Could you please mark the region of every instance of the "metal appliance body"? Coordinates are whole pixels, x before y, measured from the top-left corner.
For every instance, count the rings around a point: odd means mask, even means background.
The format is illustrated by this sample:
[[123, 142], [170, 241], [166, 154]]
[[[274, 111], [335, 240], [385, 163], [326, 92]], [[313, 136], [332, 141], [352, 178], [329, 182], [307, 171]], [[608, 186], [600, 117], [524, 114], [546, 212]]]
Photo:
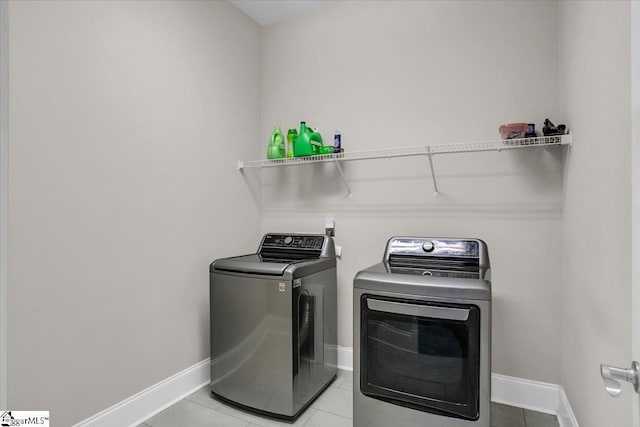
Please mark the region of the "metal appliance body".
[[432, 427], [490, 427], [491, 319], [491, 291], [489, 259], [486, 244], [478, 239], [395, 237], [389, 240], [382, 262], [357, 273], [354, 280], [354, 427], [386, 427], [392, 425], [422, 425]]
[[257, 253], [216, 260], [210, 265], [210, 301], [211, 393], [213, 397], [244, 409], [264, 415], [285, 420], [294, 420], [335, 379], [337, 372], [337, 288], [335, 250], [332, 238], [324, 235], [269, 234], [263, 237]]

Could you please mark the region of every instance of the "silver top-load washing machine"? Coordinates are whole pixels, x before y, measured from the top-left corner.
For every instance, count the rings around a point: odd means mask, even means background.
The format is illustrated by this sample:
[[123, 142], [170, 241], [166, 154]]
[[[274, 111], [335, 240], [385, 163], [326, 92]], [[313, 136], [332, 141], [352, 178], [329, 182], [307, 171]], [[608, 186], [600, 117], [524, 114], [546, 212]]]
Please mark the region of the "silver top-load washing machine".
[[210, 267], [210, 305], [211, 395], [230, 404], [264, 415], [293, 421], [335, 379], [337, 371], [337, 287], [335, 249], [333, 239], [324, 235], [309, 235], [268, 233], [262, 238], [257, 253], [215, 260]]
[[486, 244], [479, 239], [395, 237], [388, 241], [382, 262], [357, 273], [354, 279], [354, 427], [417, 426], [444, 427], [490, 427], [491, 319], [491, 291], [489, 258]]

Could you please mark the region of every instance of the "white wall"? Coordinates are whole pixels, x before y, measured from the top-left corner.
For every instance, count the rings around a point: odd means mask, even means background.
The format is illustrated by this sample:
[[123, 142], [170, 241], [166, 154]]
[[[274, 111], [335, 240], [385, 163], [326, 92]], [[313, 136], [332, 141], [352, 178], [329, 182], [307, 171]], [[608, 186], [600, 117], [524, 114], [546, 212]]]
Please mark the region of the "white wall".
[[[333, 129], [343, 132], [343, 146], [347, 151], [497, 139], [500, 124], [521, 121], [535, 122], [540, 130], [546, 116], [559, 123], [558, 86], [558, 31], [556, 2], [335, 2], [301, 18], [266, 27], [263, 31], [261, 151], [265, 153], [272, 126], [296, 127], [301, 119], [318, 128], [331, 143]], [[323, 232], [325, 214], [336, 215], [336, 242], [344, 247], [344, 255], [338, 264], [338, 344], [352, 347], [352, 279], [357, 271], [381, 260], [387, 238], [398, 235], [481, 237], [488, 243], [493, 270], [493, 372], [555, 383], [560, 383], [561, 313], [561, 239], [564, 149], [455, 155], [433, 159], [442, 196], [435, 199], [426, 157], [347, 163], [344, 168], [354, 194], [346, 198], [346, 190], [332, 164], [262, 171], [263, 195], [262, 231]]]
[[[632, 303], [631, 307], [632, 335], [632, 354], [633, 360], [640, 360], [640, 2], [631, 2], [630, 9], [630, 16], [631, 22], [630, 27], [631, 37], [630, 55], [631, 61], [631, 143], [631, 172], [632, 176], [631, 191], [632, 215], [631, 225], [632, 253], [631, 271], [632, 281]], [[634, 394], [632, 401], [634, 426], [640, 425], [640, 394]]]
[[568, 120], [574, 130], [574, 141], [568, 165], [567, 190], [563, 222], [563, 311], [562, 382], [581, 427], [631, 426], [631, 387], [625, 385], [625, 392], [617, 399], [612, 399], [605, 393], [599, 371], [599, 363], [625, 367], [631, 364], [631, 133], [630, 18], [630, 2], [559, 2], [561, 100]]
[[[336, 215], [337, 241], [346, 251], [339, 263], [339, 345], [352, 346], [351, 280], [357, 271], [378, 261], [390, 235], [478, 236], [488, 242], [493, 269], [493, 372], [563, 384], [582, 426], [630, 425], [629, 392], [616, 401], [604, 394], [597, 369], [600, 362], [627, 366], [630, 358], [630, 308], [618, 303], [630, 299], [629, 141], [628, 3], [578, 2], [338, 2], [291, 21], [264, 28], [261, 48], [260, 28], [226, 2], [10, 2], [10, 191], [9, 232], [9, 408], [51, 410], [55, 425], [70, 425], [208, 357], [208, 263], [215, 258], [254, 250], [260, 231], [322, 232], [325, 214]], [[263, 158], [272, 126], [295, 127], [304, 119], [330, 139], [334, 129], [341, 129], [346, 151], [494, 139], [501, 123], [530, 120], [540, 127], [545, 117], [568, 123], [575, 134], [564, 196], [565, 149], [459, 155], [434, 158], [441, 196], [434, 199], [426, 158], [368, 161], [344, 165], [353, 193], [350, 198], [332, 165], [262, 171], [262, 220], [236, 167], [237, 159]], [[593, 252], [593, 242], [612, 242], [605, 251]]]
[[79, 1], [10, 2], [10, 39], [9, 364], [9, 408], [50, 410], [54, 426], [72, 425], [208, 357], [208, 264], [216, 258], [253, 250], [258, 239], [259, 215], [235, 164], [239, 158], [257, 158], [260, 27], [227, 2]]
[[8, 2], [0, 2], [0, 408], [7, 408], [7, 276], [7, 225], [8, 209], [7, 205], [8, 195], [8, 184], [7, 180], [8, 174], [8, 91], [9, 84], [8, 79], [8, 48], [9, 44], [8, 35]]

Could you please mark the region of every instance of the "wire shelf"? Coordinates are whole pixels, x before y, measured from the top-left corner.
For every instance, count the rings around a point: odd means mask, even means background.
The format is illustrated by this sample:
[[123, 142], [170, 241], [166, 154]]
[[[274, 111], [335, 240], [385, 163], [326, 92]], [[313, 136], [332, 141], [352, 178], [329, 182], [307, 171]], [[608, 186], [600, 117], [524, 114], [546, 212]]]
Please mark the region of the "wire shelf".
[[431, 145], [347, 152], [334, 154], [277, 159], [271, 159], [244, 161], [238, 161], [238, 169], [276, 167], [302, 165], [315, 163], [351, 161], [416, 156], [429, 156], [443, 154], [496, 151], [563, 145], [571, 145], [571, 134], [566, 135], [548, 136], [542, 137], [484, 141]]

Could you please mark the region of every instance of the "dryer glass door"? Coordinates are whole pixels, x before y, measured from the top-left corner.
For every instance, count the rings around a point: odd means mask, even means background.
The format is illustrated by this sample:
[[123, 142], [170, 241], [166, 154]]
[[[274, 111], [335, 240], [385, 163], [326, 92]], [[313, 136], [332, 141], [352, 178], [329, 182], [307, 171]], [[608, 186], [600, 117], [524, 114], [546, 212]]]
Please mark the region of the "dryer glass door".
[[361, 392], [368, 396], [421, 411], [430, 412], [463, 419], [476, 420], [479, 415], [480, 310], [476, 305], [446, 304], [368, 295], [363, 295], [361, 301]]

